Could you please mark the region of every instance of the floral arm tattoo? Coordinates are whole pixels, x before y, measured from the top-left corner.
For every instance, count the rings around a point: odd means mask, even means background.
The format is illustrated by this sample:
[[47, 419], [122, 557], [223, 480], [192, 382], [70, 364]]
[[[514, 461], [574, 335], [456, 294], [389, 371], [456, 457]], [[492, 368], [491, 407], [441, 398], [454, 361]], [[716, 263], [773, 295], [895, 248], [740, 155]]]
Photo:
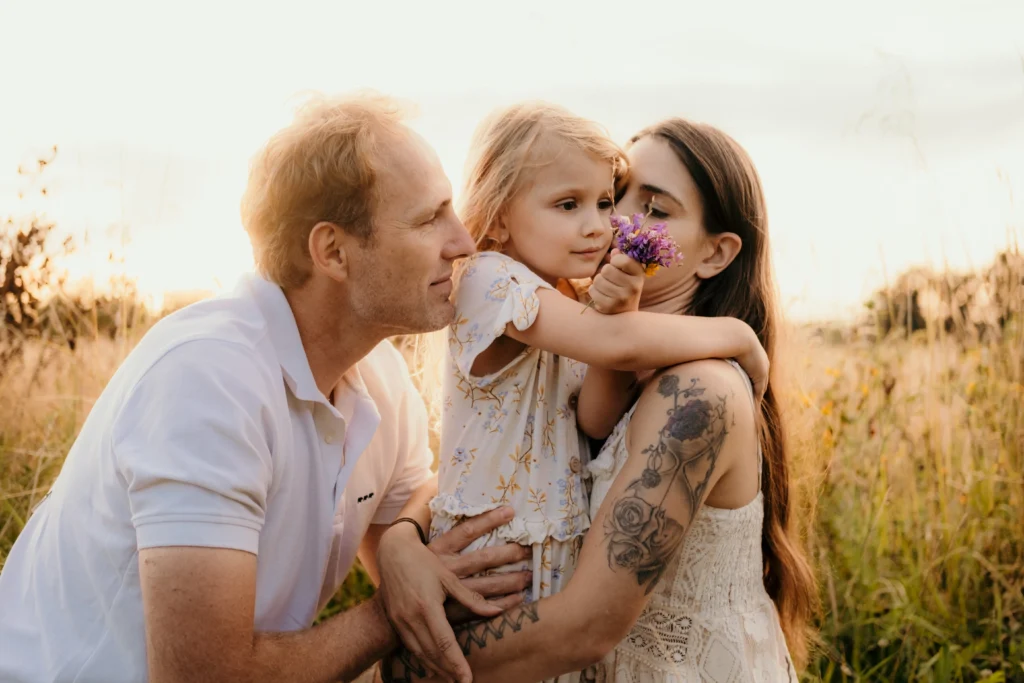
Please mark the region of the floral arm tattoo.
[[666, 515], [665, 500], [674, 491], [683, 494], [687, 525], [692, 521], [698, 510], [712, 476], [727, 433], [727, 397], [721, 396], [711, 399], [704, 397], [705, 389], [699, 386], [699, 379], [692, 377], [690, 387], [680, 388], [678, 376], [667, 375], [662, 377], [657, 388], [659, 394], [673, 402], [657, 440], [642, 451], [647, 457], [646, 466], [640, 477], [629, 484], [622, 497], [617, 500], [605, 523], [609, 565], [613, 570], [619, 568], [634, 572], [639, 585], [646, 586], [645, 595], [651, 592], [683, 541], [685, 527]]
[[[509, 610], [490, 620], [470, 623], [455, 629], [456, 638], [464, 655], [469, 656], [474, 649], [483, 649], [491, 642], [503, 639], [507, 632], [518, 632], [527, 624], [540, 621], [536, 602], [521, 605]], [[382, 679], [387, 683], [411, 683], [418, 678], [424, 678], [428, 676], [427, 668], [403, 647], [394, 656], [383, 660], [381, 668]]]

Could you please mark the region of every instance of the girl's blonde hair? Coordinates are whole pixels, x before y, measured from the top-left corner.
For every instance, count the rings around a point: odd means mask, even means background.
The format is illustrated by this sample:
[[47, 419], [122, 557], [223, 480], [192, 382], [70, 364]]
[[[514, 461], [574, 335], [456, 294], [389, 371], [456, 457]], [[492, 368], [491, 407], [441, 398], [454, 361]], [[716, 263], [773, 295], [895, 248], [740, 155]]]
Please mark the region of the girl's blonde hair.
[[500, 246], [488, 233], [501, 217], [517, 194], [528, 185], [532, 177], [531, 171], [550, 163], [551, 157], [542, 153], [549, 141], [566, 143], [610, 164], [613, 171], [614, 193], [625, 182], [628, 166], [623, 149], [611, 140], [606, 130], [594, 122], [578, 116], [559, 106], [544, 102], [524, 102], [495, 111], [480, 124], [474, 133], [466, 168], [466, 179], [459, 212], [462, 221], [482, 251]]

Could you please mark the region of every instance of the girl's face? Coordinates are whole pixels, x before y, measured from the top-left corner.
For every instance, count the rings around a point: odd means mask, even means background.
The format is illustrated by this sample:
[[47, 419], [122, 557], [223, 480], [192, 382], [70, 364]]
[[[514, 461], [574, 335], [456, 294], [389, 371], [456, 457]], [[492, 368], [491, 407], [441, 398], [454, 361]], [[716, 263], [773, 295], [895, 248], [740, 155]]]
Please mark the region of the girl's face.
[[513, 199], [492, 236], [503, 244], [502, 252], [521, 262], [551, 284], [560, 279], [582, 279], [594, 276], [611, 243], [610, 215], [613, 203], [613, 170], [611, 164], [566, 143], [550, 142], [539, 154], [551, 161], [535, 169], [526, 170], [532, 175], [529, 182]]

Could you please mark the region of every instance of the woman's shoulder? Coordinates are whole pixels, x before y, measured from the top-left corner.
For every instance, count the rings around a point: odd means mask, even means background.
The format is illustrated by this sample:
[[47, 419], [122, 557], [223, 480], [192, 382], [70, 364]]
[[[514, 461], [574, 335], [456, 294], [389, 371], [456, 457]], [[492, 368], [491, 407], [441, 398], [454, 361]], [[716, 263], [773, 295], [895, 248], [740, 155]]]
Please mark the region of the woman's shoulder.
[[631, 433], [639, 429], [652, 435], [663, 433], [682, 441], [700, 438], [718, 438], [741, 424], [753, 424], [754, 406], [749, 382], [738, 366], [729, 361], [714, 359], [707, 359], [680, 364], [664, 369], [654, 376], [644, 390], [637, 404], [630, 427]]
[[719, 359], [703, 359], [671, 366], [657, 372], [646, 386], [644, 394], [652, 393], [664, 397], [686, 394], [687, 398], [717, 393], [735, 393], [749, 404], [752, 391], [750, 381], [740, 367], [732, 361]]

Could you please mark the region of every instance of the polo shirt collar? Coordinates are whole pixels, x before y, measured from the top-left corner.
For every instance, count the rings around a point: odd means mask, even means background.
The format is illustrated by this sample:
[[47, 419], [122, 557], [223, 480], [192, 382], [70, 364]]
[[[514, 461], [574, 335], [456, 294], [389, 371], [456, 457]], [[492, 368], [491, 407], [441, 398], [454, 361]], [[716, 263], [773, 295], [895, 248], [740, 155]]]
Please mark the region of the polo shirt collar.
[[[247, 284], [267, 322], [268, 334], [280, 364], [285, 382], [292, 393], [299, 400], [319, 403], [328, 407], [337, 418], [342, 414], [327, 400], [316, 384], [299, 333], [293, 312], [280, 286], [257, 274], [249, 274], [243, 282]], [[357, 402], [359, 417], [370, 418], [374, 422], [379, 421], [379, 416], [362, 377], [358, 363], [346, 372], [342, 381], [362, 400]], [[377, 416], [374, 421], [370, 414]]]

